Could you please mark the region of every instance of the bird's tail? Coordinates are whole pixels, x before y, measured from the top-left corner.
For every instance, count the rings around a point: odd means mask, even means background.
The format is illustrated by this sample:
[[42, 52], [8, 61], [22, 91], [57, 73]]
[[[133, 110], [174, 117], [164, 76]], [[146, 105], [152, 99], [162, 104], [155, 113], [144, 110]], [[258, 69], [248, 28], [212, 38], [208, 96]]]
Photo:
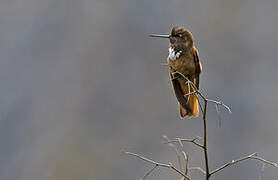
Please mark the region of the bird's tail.
[[[186, 109], [179, 103], [179, 108], [180, 116], [181, 118], [188, 117], [193, 117], [191, 116], [197, 117], [199, 113], [198, 104], [198, 99], [196, 95], [196, 93], [193, 93], [191, 92], [195, 91], [191, 87], [187, 86], [183, 86], [183, 92], [185, 97], [187, 101], [187, 104], [191, 111], [189, 111]], [[190, 88], [190, 92], [189, 89], [189, 88]], [[193, 94], [189, 94], [191, 93], [192, 93]], [[185, 95], [188, 94], [190, 95]]]

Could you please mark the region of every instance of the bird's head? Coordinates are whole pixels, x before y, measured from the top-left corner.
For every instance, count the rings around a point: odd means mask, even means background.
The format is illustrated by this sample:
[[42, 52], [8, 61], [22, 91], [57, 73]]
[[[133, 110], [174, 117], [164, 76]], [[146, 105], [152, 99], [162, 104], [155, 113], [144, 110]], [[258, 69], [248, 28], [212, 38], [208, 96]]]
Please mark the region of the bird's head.
[[175, 49], [176, 50], [180, 50], [185, 51], [191, 49], [193, 46], [193, 37], [191, 33], [188, 30], [181, 26], [175, 26], [177, 27], [173, 27], [170, 34], [168, 35], [156, 34], [152, 34], [149, 36], [153, 37], [168, 38], [170, 41], [170, 47]]

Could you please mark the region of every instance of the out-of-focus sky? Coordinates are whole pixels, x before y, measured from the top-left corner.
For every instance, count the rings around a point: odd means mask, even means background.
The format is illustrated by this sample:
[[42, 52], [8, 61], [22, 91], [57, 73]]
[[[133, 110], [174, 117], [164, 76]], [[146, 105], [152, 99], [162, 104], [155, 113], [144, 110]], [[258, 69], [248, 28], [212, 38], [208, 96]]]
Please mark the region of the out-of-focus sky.
[[[201, 91], [211, 99], [220, 99], [232, 108], [233, 114], [229, 115], [226, 110], [221, 110], [222, 122], [221, 129], [217, 124], [217, 116], [213, 105], [209, 106], [208, 121], [208, 144], [210, 168], [214, 169], [227, 161], [255, 152], [269, 160], [278, 162], [278, 110], [277, 56], [278, 48], [278, 1], [274, 0], [209, 0], [205, 1], [201, 0], [85, 0], [1, 0], [0, 5], [0, 126], [0, 180], [7, 180], [90, 180], [141, 179], [150, 166], [144, 162], [122, 154], [123, 150], [136, 152], [161, 162], [176, 162], [175, 152], [161, 143], [161, 136], [165, 134], [171, 138], [178, 137], [193, 137], [201, 135], [202, 124], [201, 119], [179, 120], [176, 101], [169, 82], [167, 68], [161, 65], [167, 57], [168, 42], [164, 39], [152, 39], [147, 36], [151, 33], [168, 33], [173, 25], [182, 25], [189, 29], [195, 37], [195, 41], [203, 67], [201, 78]], [[261, 165], [253, 160], [224, 170], [212, 179], [235, 179], [258, 180]], [[201, 152], [188, 144], [183, 149], [190, 153], [190, 166], [203, 166]], [[179, 176], [165, 169], [161, 169], [154, 172], [148, 179], [179, 179]], [[278, 171], [268, 166], [263, 174], [263, 179], [277, 179]], [[201, 179], [200, 173], [192, 171], [192, 178]]]

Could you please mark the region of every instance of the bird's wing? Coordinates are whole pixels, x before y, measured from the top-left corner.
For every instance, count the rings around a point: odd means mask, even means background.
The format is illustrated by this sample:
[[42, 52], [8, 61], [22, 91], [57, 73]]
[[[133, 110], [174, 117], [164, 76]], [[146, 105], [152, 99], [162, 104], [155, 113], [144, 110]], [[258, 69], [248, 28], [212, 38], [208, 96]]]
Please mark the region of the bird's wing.
[[194, 78], [195, 80], [195, 84], [197, 88], [198, 89], [199, 89], [200, 79], [200, 74], [202, 70], [202, 67], [200, 61], [199, 62], [198, 52], [196, 48], [194, 48], [193, 51], [194, 55], [195, 69], [195, 78]]

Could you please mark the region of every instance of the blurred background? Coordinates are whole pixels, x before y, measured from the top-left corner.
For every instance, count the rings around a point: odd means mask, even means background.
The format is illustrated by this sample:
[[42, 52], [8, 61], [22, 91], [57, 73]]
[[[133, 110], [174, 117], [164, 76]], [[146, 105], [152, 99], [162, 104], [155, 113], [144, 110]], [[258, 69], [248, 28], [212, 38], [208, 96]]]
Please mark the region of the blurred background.
[[[173, 25], [182, 25], [189, 29], [195, 37], [195, 41], [203, 67], [201, 78], [201, 91], [211, 99], [220, 99], [232, 108], [231, 116], [225, 109], [221, 109], [222, 127], [218, 127], [217, 116], [214, 105], [210, 105], [208, 111], [208, 141], [210, 168], [214, 169], [227, 161], [256, 152], [266, 159], [278, 162], [278, 94], [277, 72], [278, 16], [278, 1], [274, 0], [223, 0], [172, 0], [78, 0], [1, 0], [0, 7], [0, 84], [0, 180], [7, 180], [99, 180], [125, 180], [142, 178], [151, 166], [135, 158], [122, 154], [124, 150], [135, 152], [161, 162], [176, 162], [175, 152], [162, 143], [161, 135], [166, 135], [170, 138], [181, 137], [193, 137], [202, 135], [202, 123], [200, 119], [179, 120], [176, 101], [171, 88], [166, 67], [161, 65], [166, 59], [168, 52], [168, 41], [164, 39], [152, 39], [147, 36], [151, 33], [168, 33]], [[252, 160], [224, 170], [211, 179], [237, 179], [253, 180], [259, 178], [261, 164]], [[186, 144], [183, 149], [190, 154], [190, 165], [204, 167], [202, 153], [191, 144]], [[148, 179], [158, 180], [180, 179], [180, 177], [167, 169], [158, 169]], [[278, 179], [278, 170], [267, 166], [262, 175], [263, 179]], [[202, 175], [197, 171], [192, 171], [192, 179], [201, 179]]]

